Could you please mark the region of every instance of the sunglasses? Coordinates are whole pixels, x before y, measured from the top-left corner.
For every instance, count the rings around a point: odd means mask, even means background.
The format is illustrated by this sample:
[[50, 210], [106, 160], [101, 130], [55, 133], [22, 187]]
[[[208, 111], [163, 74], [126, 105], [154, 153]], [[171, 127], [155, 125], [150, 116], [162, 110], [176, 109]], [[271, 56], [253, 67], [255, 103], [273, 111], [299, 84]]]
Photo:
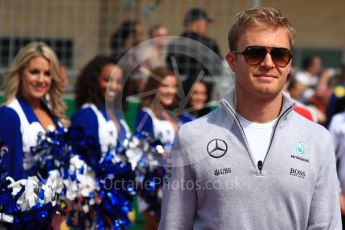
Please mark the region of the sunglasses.
[[275, 47], [253, 46], [249, 46], [243, 51], [230, 51], [235, 54], [240, 54], [244, 56], [246, 62], [250, 65], [256, 65], [262, 62], [265, 58], [268, 52], [270, 54], [273, 62], [276, 66], [281, 67], [285, 67], [290, 61], [292, 57], [292, 54], [291, 54], [289, 49], [285, 48]]

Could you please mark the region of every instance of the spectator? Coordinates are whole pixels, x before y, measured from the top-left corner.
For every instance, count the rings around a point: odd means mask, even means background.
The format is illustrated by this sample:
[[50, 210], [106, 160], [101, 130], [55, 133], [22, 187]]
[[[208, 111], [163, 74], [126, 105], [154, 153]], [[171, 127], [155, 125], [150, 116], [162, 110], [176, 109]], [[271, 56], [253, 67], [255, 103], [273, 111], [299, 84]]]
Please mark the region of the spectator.
[[317, 120], [317, 115], [313, 109], [303, 104], [300, 100], [301, 95], [305, 89], [305, 86], [296, 81], [294, 73], [293, 67], [291, 67], [290, 70], [287, 80], [284, 86], [285, 92], [291, 96], [291, 98], [295, 100], [296, 106], [294, 107], [294, 111], [295, 111], [306, 118], [312, 121], [316, 122]]
[[302, 84], [306, 85], [306, 89], [303, 93], [301, 98], [302, 102], [307, 103], [310, 98], [310, 97], [314, 95], [315, 89], [319, 81], [319, 75], [322, 68], [321, 58], [318, 56], [309, 56], [305, 58], [304, 58], [302, 62], [302, 72], [298, 72], [296, 75], [296, 80]]
[[337, 168], [338, 176], [340, 184], [341, 191], [340, 192], [340, 203], [342, 218], [343, 229], [345, 229], [345, 112], [341, 112], [343, 113], [339, 113], [332, 117], [329, 127], [329, 129], [333, 142], [336, 152]]
[[123, 104], [126, 108], [126, 97], [137, 94], [141, 91], [145, 81], [145, 74], [140, 71], [140, 61], [135, 50], [128, 52], [142, 41], [142, 28], [139, 22], [135, 20], [129, 20], [124, 22], [120, 26], [111, 37], [111, 43], [112, 57], [116, 60], [120, 60], [122, 63], [126, 63], [126, 68], [123, 69], [124, 73], [123, 72], [125, 83], [123, 91]]
[[142, 34], [143, 34], [141, 26], [138, 21], [133, 20], [130, 20], [123, 22], [120, 26], [111, 37], [111, 44], [112, 56], [117, 60], [121, 59], [130, 49], [139, 44], [142, 40]]
[[323, 124], [321, 125], [326, 125], [327, 119], [326, 112], [327, 114], [327, 105], [331, 96], [332, 92], [332, 88], [331, 86], [333, 75], [332, 76], [332, 71], [329, 69], [325, 69], [321, 71], [320, 79], [315, 89], [314, 94], [310, 97], [308, 101], [309, 105], [314, 107], [318, 114], [318, 123]]
[[[150, 40], [147, 42], [143, 44], [145, 44], [140, 50], [138, 56], [141, 62], [143, 62], [146, 68], [150, 70], [152, 70], [158, 67], [166, 67], [166, 61], [165, 63], [166, 55], [166, 51], [169, 40], [168, 35], [168, 30], [166, 27], [159, 24], [155, 24], [149, 28], [149, 36]], [[146, 74], [149, 75], [149, 73]]]
[[331, 119], [332, 119], [333, 115], [344, 111], [345, 107], [345, 63], [341, 68], [340, 75], [339, 77], [340, 83], [336, 85], [332, 91], [332, 95], [330, 97], [327, 108], [327, 123], [328, 125]]
[[[208, 59], [204, 59], [206, 54], [198, 51], [191, 50], [193, 45], [189, 41], [185, 41], [178, 39], [172, 41], [168, 48], [167, 62], [168, 66], [171, 70], [174, 70], [174, 60], [176, 60], [177, 68], [179, 74], [184, 75], [188, 78], [192, 78], [195, 79], [202, 70], [205, 75], [215, 74], [213, 73], [219, 73], [220, 69], [216, 60]], [[198, 8], [193, 8], [189, 10], [184, 19], [184, 23], [185, 31], [181, 34], [182, 38], [187, 38], [201, 43], [211, 50], [218, 56], [220, 57], [220, 52], [218, 46], [214, 40], [208, 37], [208, 33], [209, 23], [213, 22], [213, 19], [208, 16], [205, 10]], [[211, 65], [206, 65], [206, 62], [213, 64]]]

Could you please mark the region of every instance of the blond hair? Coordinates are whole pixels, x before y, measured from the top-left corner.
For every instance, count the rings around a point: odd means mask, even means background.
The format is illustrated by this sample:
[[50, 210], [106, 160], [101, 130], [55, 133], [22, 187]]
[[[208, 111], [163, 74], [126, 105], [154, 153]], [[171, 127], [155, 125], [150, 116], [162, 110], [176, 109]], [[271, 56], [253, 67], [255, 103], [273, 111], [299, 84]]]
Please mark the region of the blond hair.
[[230, 29], [228, 36], [228, 44], [231, 51], [237, 50], [237, 44], [240, 36], [248, 27], [260, 25], [277, 27], [281, 27], [285, 28], [288, 34], [290, 46], [290, 49], [292, 49], [294, 41], [295, 35], [296, 34], [294, 29], [286, 17], [283, 16], [279, 10], [271, 7], [260, 7], [256, 8], [247, 10], [239, 12], [236, 16], [235, 22]]
[[[59, 66], [60, 68], [59, 62], [53, 50], [49, 46], [42, 42], [33, 42], [21, 48], [8, 70], [6, 71], [4, 81], [4, 91], [6, 99], [6, 104], [8, 104], [19, 96], [21, 92], [21, 75], [23, 71], [27, 66], [31, 59], [38, 57], [43, 57], [48, 61], [50, 65], [50, 69], [53, 81], [49, 91], [49, 102], [53, 115], [57, 117], [62, 124], [68, 125], [68, 120], [65, 115], [66, 105], [62, 99], [63, 87], [63, 80], [60, 73]], [[48, 104], [48, 103], [45, 97], [42, 99], [44, 103]]]

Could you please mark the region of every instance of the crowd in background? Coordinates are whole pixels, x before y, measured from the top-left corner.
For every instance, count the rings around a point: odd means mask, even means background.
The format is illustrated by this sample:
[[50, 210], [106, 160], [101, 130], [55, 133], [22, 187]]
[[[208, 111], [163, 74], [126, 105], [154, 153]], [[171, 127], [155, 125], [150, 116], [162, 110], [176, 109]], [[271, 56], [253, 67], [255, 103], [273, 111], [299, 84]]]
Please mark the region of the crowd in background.
[[[223, 58], [216, 41], [209, 37], [208, 28], [213, 21], [202, 8], [193, 8], [187, 14], [183, 22], [184, 31], [179, 37], [186, 38], [188, 42], [182, 42], [168, 36], [170, 31], [164, 25], [156, 24], [150, 27], [148, 33], [149, 39], [144, 46], [135, 47], [143, 42], [143, 31], [139, 21], [129, 20], [122, 23], [112, 35], [110, 47], [112, 52], [110, 56], [99, 55], [93, 58], [81, 69], [74, 88], [76, 111], [69, 122], [64, 110], [65, 106], [61, 100], [64, 87], [68, 81], [64, 69], [59, 69], [57, 57], [50, 48], [42, 43], [32, 43], [22, 49], [7, 72], [5, 78], [4, 88], [6, 103], [0, 110], [0, 130], [9, 130], [1, 133], [0, 138], [8, 144], [10, 153], [6, 158], [6, 164], [11, 175], [18, 179], [26, 177], [25, 170], [30, 167], [29, 147], [34, 145], [37, 132], [50, 130], [60, 126], [81, 126], [96, 139], [104, 152], [110, 144], [116, 145], [117, 141], [125, 138], [127, 133], [136, 132], [147, 132], [160, 139], [168, 150], [172, 145], [176, 133], [181, 125], [202, 116], [212, 110], [206, 106], [212, 98], [211, 91], [217, 89], [203, 76], [222, 75], [222, 67], [217, 59], [206, 59], [197, 51], [187, 52], [190, 40], [200, 42], [212, 52], [219, 60]], [[338, 160], [341, 188], [345, 187], [344, 165], [345, 151], [344, 141], [345, 135], [345, 65], [338, 70], [323, 68], [320, 56], [308, 56], [302, 60], [302, 69], [291, 68], [285, 91], [296, 101], [295, 111], [310, 120], [329, 128], [333, 136]], [[136, 129], [131, 131], [118, 111], [109, 109], [106, 105], [106, 101], [124, 100], [133, 95], [140, 95], [140, 107], [136, 120]], [[139, 201], [139, 207], [145, 217], [145, 229], [157, 229], [158, 219], [153, 215], [145, 201]], [[174, 110], [181, 106], [181, 95], [189, 96], [182, 110]], [[182, 76], [183, 88], [179, 84]], [[341, 208], [345, 214], [345, 203]]]
[[[207, 68], [209, 63], [216, 65], [217, 60], [208, 60], [201, 62], [197, 52], [188, 55], [188, 52], [181, 52], [189, 49], [183, 45], [189, 45], [176, 39], [171, 42], [171, 37], [164, 37], [169, 35], [168, 29], [162, 25], [158, 24], [153, 25], [149, 30], [149, 42], [144, 42], [144, 46], [136, 49], [135, 47], [143, 41], [142, 35], [143, 31], [138, 21], [126, 21], [117, 29], [112, 38], [112, 55], [117, 58], [121, 58], [130, 59], [136, 68], [130, 75], [130, 81], [134, 80], [136, 84], [131, 84], [132, 89], [125, 92], [128, 95], [134, 95], [141, 92], [148, 76], [148, 71], [153, 69], [158, 66], [165, 67], [179, 75], [184, 81], [184, 92], [190, 90], [191, 82], [196, 81], [201, 72], [205, 76], [216, 75], [221, 74], [221, 66], [217, 66], [217, 71]], [[345, 106], [344, 97], [345, 65], [338, 68], [323, 68], [321, 56], [312, 55], [304, 57], [301, 64], [301, 68], [297, 69], [293, 63], [285, 90], [294, 98], [299, 106], [303, 107], [303, 114], [308, 118], [328, 128], [328, 126], [333, 115], [344, 110]], [[180, 36], [200, 42], [214, 52], [217, 56], [222, 57], [217, 44], [208, 34], [208, 28], [213, 19], [208, 17], [205, 11], [199, 8], [194, 8], [189, 11], [185, 18], [183, 23], [185, 30]], [[126, 57], [125, 55], [129, 50], [134, 48], [135, 51]], [[212, 83], [207, 87], [210, 94]]]

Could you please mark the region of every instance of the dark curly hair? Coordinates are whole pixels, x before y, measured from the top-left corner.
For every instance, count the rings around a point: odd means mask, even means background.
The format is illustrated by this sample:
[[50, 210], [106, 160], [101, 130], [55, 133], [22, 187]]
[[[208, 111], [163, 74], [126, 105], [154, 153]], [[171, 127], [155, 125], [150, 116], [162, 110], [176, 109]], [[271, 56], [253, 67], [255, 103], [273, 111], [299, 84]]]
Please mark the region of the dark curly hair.
[[75, 104], [77, 109], [81, 107], [84, 103], [91, 103], [95, 104], [99, 109], [103, 103], [104, 99], [101, 95], [100, 90], [98, 86], [98, 78], [101, 72], [103, 67], [109, 64], [117, 65], [117, 60], [108, 56], [100, 55], [95, 57], [83, 67], [77, 79], [74, 90], [75, 96]]

